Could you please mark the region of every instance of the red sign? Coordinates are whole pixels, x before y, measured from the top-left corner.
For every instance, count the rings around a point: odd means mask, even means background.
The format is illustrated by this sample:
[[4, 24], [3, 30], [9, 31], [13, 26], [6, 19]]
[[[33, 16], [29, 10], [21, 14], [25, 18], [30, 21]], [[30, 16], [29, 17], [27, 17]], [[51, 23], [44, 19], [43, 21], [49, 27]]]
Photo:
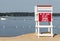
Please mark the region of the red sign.
[[39, 13], [39, 21], [42, 22], [51, 22], [51, 13]]

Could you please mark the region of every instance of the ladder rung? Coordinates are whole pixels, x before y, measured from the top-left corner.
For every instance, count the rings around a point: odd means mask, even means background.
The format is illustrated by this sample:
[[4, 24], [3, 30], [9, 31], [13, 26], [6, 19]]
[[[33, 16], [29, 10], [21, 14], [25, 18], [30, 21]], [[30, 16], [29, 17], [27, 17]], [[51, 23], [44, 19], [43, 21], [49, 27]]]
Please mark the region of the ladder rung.
[[52, 25], [38, 25], [40, 26], [37, 25], [36, 27], [41, 27], [45, 28], [46, 26], [46, 28], [50, 27], [50, 28], [54, 26]]

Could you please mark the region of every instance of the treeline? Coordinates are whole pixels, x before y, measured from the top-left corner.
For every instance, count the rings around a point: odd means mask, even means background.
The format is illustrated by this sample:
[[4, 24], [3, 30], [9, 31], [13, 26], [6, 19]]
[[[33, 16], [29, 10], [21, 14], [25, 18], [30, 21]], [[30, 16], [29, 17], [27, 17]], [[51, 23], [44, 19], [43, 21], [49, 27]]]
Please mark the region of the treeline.
[[34, 12], [12, 12], [10, 13], [0, 13], [0, 16], [34, 16]]
[[[11, 12], [9, 13], [0, 13], [0, 16], [34, 16], [34, 12]], [[60, 16], [60, 13], [53, 13], [53, 16]]]
[[60, 13], [53, 13], [53, 16], [60, 16]]

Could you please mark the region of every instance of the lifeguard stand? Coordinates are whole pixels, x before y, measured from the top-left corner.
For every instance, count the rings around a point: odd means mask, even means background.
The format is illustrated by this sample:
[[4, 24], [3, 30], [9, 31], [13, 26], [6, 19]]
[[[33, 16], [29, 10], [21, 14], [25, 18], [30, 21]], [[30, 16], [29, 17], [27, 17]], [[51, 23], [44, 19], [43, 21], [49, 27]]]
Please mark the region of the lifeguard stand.
[[[35, 6], [35, 23], [36, 23], [35, 27], [36, 33], [38, 37], [41, 36], [52, 36], [53, 38], [53, 27], [52, 20], [53, 22], [52, 15], [53, 9], [52, 5], [39, 5]], [[46, 33], [42, 34], [40, 31], [40, 28], [48, 28], [48, 32], [49, 32], [51, 33]], [[50, 24], [46, 25], [40, 25], [41, 22], [48, 22]]]

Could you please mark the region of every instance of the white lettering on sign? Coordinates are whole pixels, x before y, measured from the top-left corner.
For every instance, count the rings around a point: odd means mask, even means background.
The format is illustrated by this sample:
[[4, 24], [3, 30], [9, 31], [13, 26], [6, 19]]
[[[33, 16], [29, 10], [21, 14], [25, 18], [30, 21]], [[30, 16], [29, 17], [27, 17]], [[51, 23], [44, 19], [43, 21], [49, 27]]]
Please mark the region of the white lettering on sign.
[[39, 13], [39, 21], [44, 22], [50, 22], [51, 20], [51, 13]]
[[47, 21], [47, 14], [43, 14], [42, 17], [42, 21]]

